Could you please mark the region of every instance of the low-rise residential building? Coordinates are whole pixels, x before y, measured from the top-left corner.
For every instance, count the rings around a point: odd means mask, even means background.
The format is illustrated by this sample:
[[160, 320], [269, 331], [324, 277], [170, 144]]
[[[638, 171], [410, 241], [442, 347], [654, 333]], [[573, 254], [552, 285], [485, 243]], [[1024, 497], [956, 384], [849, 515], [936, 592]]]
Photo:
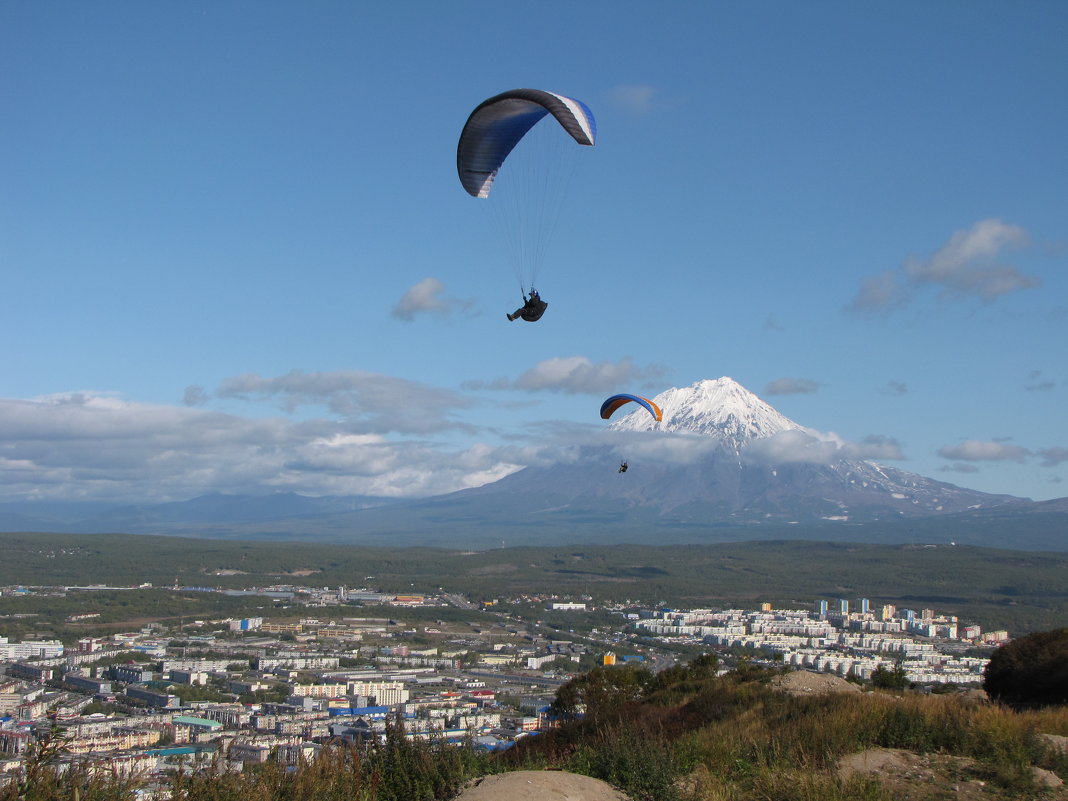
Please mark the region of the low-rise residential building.
[[166, 709], [180, 708], [180, 699], [175, 695], [151, 689], [142, 685], [130, 685], [123, 691], [128, 698], [145, 703], [147, 706]]
[[63, 684], [71, 689], [81, 692], [88, 693], [95, 695], [108, 694], [112, 693], [112, 685], [110, 681], [72, 673], [68, 673], [63, 676]]
[[154, 675], [150, 665], [129, 663], [125, 664], [115, 664], [108, 666], [107, 673], [113, 680], [127, 683], [144, 683], [152, 680]]

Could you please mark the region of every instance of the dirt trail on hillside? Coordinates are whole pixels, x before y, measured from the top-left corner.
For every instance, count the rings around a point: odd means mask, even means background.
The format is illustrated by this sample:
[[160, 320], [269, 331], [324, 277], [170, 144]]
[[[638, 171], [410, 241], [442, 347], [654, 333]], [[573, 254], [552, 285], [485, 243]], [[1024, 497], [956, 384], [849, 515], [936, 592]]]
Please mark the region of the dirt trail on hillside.
[[[838, 762], [838, 776], [843, 781], [859, 776], [875, 779], [892, 797], [901, 801], [1000, 801], [1006, 797], [1004, 791], [986, 777], [982, 768], [973, 759], [941, 754], [919, 754], [899, 749], [875, 748], [845, 756]], [[1038, 792], [1037, 796], [1028, 796], [1048, 801], [1065, 801], [1068, 797], [1068, 790], [1059, 777], [1049, 771], [1033, 767], [1032, 777]]]
[[629, 797], [605, 782], [586, 776], [560, 771], [518, 771], [509, 773], [493, 775], [474, 780], [464, 788], [454, 801], [630, 801]]

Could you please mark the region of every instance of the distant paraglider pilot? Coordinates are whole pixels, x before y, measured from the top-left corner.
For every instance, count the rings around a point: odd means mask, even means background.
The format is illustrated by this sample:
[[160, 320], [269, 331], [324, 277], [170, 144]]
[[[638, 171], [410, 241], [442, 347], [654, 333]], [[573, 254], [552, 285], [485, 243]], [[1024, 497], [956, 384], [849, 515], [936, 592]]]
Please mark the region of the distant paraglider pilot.
[[628, 461], [623, 461], [620, 465], [618, 471], [619, 473], [623, 473], [627, 472], [628, 468]]
[[522, 306], [513, 313], [505, 315], [510, 322], [520, 318], [529, 322], [534, 322], [540, 319], [544, 313], [548, 304], [540, 298], [539, 292], [532, 288], [529, 297], [524, 292], [524, 305]]

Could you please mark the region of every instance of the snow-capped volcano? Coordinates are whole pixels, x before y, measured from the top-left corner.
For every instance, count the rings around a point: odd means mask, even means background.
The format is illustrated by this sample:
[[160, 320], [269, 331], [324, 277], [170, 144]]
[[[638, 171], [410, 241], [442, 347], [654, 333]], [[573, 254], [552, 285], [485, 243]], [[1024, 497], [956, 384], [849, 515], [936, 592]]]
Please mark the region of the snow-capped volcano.
[[[952, 526], [952, 541], [1000, 547], [1010, 530], [1017, 547], [1063, 549], [1064, 511], [1045, 512], [1028, 500], [966, 489], [867, 460], [869, 450], [795, 423], [728, 377], [667, 390], [651, 398], [662, 410], [661, 423], [636, 404], [633, 411], [578, 442], [564, 441], [558, 461], [544, 460], [483, 486], [425, 499], [337, 513], [316, 514], [302, 506], [300, 518], [266, 519], [264, 499], [256, 498], [254, 512], [239, 515], [211, 501], [213, 523], [199, 513], [205, 503], [168, 505], [175, 509], [154, 510], [153, 530], [162, 533], [253, 538], [290, 537], [317, 530], [323, 539], [391, 546], [397, 542], [473, 547], [496, 545], [598, 542], [705, 542], [792, 537], [807, 526], [807, 537], [914, 542], [918, 531], [943, 531], [942, 526]], [[1014, 523], [1034, 508], [1031, 539], [1020, 541]], [[136, 509], [125, 530], [144, 531], [145, 509]], [[74, 531], [102, 531], [90, 521]], [[124, 524], [109, 516], [107, 532]], [[628, 471], [619, 471], [621, 461], [628, 461]]]
[[715, 437], [737, 454], [752, 440], [770, 437], [782, 432], [792, 430], [813, 433], [791, 420], [729, 377], [722, 377], [715, 380], [702, 380], [684, 388], [672, 388], [650, 399], [662, 410], [662, 421], [658, 422], [644, 409], [639, 408], [609, 426], [613, 431], [656, 431], [701, 434]]
[[[490, 509], [508, 510], [499, 519], [610, 520], [623, 524], [641, 521], [670, 526], [747, 525], [770, 523], [852, 523], [936, 516], [1005, 505], [1021, 499], [977, 492], [869, 461], [864, 448], [795, 423], [727, 376], [667, 390], [650, 398], [663, 412], [659, 422], [640, 405], [608, 426], [602, 444], [584, 444], [566, 461], [526, 468], [490, 484], [427, 501], [426, 508], [476, 508], [483, 517], [494, 517]], [[625, 474], [616, 469], [623, 460], [630, 466]]]

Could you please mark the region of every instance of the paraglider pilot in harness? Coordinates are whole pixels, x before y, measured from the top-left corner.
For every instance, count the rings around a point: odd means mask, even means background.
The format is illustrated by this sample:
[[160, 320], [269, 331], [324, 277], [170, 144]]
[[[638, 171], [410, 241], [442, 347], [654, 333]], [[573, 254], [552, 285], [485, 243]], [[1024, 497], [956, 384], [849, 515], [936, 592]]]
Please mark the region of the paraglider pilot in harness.
[[532, 288], [529, 297], [524, 292], [524, 305], [522, 306], [513, 313], [505, 315], [510, 322], [520, 318], [526, 321], [534, 322], [540, 319], [544, 313], [548, 304], [540, 298], [539, 292]]
[[628, 465], [627, 461], [623, 461], [620, 465], [618, 471], [619, 473], [623, 473], [627, 472], [629, 466]]

